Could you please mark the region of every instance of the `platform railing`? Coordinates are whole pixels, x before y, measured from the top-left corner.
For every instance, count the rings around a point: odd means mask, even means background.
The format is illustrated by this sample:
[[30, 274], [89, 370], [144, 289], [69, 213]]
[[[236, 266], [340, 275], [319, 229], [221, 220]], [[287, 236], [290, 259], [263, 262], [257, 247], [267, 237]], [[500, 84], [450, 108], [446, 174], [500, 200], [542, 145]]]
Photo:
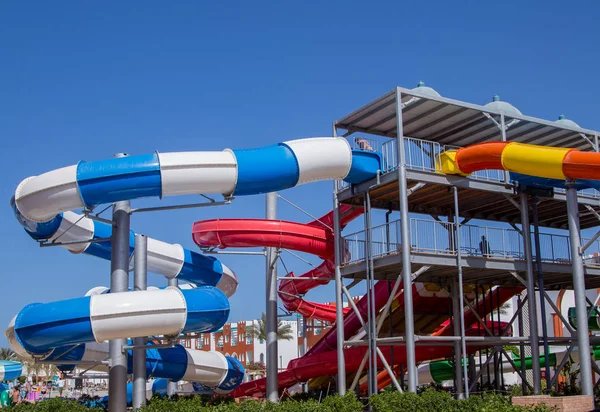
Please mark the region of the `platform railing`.
[[[473, 225], [460, 225], [462, 256], [471, 257], [478, 257], [521, 261], [525, 259], [521, 234], [517, 231], [512, 229]], [[454, 224], [450, 222], [414, 218], [410, 220], [411, 252], [439, 255], [456, 255], [456, 244]], [[400, 253], [401, 249], [400, 234], [400, 220], [396, 220], [386, 224], [376, 226], [371, 229], [371, 243], [373, 259]], [[540, 237], [540, 247], [541, 259], [544, 263], [567, 264], [571, 261], [569, 237], [565, 235], [542, 233]], [[345, 265], [365, 261], [365, 230], [344, 236], [346, 251]], [[587, 265], [600, 266], [600, 240], [595, 240], [585, 252], [584, 260]], [[536, 256], [534, 239], [532, 234], [532, 244], [534, 248], [534, 260]], [[588, 239], [582, 239], [582, 244], [586, 243]]]
[[[600, 193], [598, 190], [591, 188], [586, 188], [588, 189], [583, 189], [579, 191], [578, 190], [578, 195], [583, 197], [596, 198], [600, 198]], [[554, 192], [556, 193], [560, 193], [564, 194], [566, 193], [566, 189], [562, 188], [554, 188]]]
[[[447, 145], [440, 145], [439, 143], [422, 139], [404, 137], [404, 144], [406, 159], [406, 167], [411, 170], [415, 170], [431, 172], [436, 172], [440, 159], [440, 154], [448, 150], [456, 150], [460, 148], [459, 146]], [[371, 150], [380, 152], [382, 156], [382, 162], [381, 173], [384, 174], [397, 170], [399, 164], [396, 147], [397, 143], [396, 139], [381, 141], [372, 138], [358, 137], [349, 137], [348, 140], [353, 149]], [[482, 181], [497, 182], [504, 182], [505, 174], [504, 170], [483, 170], [472, 173], [469, 178]], [[593, 198], [600, 198], [600, 191], [590, 188], [578, 191], [579, 196]], [[351, 185], [340, 180], [336, 189], [340, 192]], [[559, 188], [554, 188], [555, 193], [565, 193], [565, 189]]]

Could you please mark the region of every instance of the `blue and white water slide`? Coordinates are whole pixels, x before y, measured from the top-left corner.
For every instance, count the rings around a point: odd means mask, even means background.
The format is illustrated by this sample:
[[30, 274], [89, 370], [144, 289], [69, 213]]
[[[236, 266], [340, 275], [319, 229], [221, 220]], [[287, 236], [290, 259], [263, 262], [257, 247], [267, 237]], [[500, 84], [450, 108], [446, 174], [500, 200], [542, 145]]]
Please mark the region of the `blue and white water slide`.
[[9, 381], [18, 378], [22, 373], [22, 365], [20, 362], [5, 360], [0, 360], [0, 381]]
[[[73, 212], [79, 209], [92, 209], [101, 204], [141, 198], [196, 194], [221, 194], [225, 196], [251, 195], [278, 191], [314, 181], [340, 179], [356, 184], [374, 177], [380, 169], [381, 159], [377, 152], [353, 149], [345, 139], [327, 137], [295, 140], [257, 149], [162, 153], [140, 155], [89, 162], [85, 161], [23, 180], [18, 186], [11, 202], [16, 217], [30, 236], [37, 240], [57, 241], [72, 253], [84, 253], [106, 259], [111, 257], [111, 242], [85, 242], [110, 237], [113, 227]], [[107, 293], [105, 288], [93, 290], [83, 297], [49, 303], [37, 303], [26, 306], [10, 322], [6, 335], [13, 350], [21, 355], [43, 360], [100, 361], [107, 359], [107, 340], [143, 336], [175, 336], [188, 332], [213, 332], [226, 324], [229, 313], [228, 297], [238, 289], [237, 275], [215, 258], [185, 249], [180, 245], [148, 238], [148, 271], [189, 282], [180, 288], [171, 287], [132, 292]], [[147, 350], [147, 369], [149, 377], [196, 382], [217, 393], [228, 393], [243, 381], [244, 369], [236, 359], [218, 353], [186, 349], [179, 344], [172, 348]], [[133, 253], [135, 233], [130, 233], [130, 257]]]

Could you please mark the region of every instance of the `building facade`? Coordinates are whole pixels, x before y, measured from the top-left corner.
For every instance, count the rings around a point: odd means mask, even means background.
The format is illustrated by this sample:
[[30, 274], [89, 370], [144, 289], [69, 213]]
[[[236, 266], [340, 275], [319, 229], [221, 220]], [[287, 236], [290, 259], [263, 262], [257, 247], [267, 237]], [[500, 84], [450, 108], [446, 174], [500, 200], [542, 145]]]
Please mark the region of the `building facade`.
[[[264, 376], [264, 369], [266, 365], [266, 342], [256, 336], [253, 332], [259, 328], [259, 320], [248, 320], [250, 321], [231, 322], [224, 325], [220, 330], [210, 333], [191, 334], [180, 339], [179, 343], [187, 348], [208, 351], [217, 351], [226, 356], [231, 356], [239, 360], [247, 369], [250, 379]], [[285, 370], [290, 361], [303, 355], [305, 342], [303, 317], [298, 316], [293, 320], [281, 320], [281, 326], [289, 325], [293, 338], [289, 340], [279, 339], [278, 346], [279, 370]], [[332, 326], [330, 323], [308, 318], [306, 328], [306, 350], [310, 349], [313, 345], [319, 341]]]

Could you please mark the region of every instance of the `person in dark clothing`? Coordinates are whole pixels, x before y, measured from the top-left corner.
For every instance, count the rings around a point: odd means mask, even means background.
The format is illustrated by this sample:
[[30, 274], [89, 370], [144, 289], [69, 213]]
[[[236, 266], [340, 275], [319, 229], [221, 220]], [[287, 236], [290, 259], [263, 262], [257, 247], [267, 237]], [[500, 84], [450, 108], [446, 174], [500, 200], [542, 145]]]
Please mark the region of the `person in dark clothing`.
[[489, 243], [484, 235], [481, 237], [481, 241], [479, 244], [479, 248], [481, 252], [482, 255], [486, 257], [490, 256], [491, 253]]

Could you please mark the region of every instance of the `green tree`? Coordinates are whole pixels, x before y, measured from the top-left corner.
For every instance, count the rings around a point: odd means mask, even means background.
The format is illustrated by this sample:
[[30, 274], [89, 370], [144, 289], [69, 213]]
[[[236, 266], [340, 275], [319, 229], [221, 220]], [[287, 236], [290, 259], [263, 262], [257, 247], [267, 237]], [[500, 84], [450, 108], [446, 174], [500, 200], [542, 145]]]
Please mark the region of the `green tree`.
[[[266, 341], [266, 313], [263, 312], [261, 315], [261, 319], [257, 320], [257, 324], [253, 324], [251, 328], [248, 329], [247, 333], [251, 333], [253, 337]], [[291, 325], [283, 325], [282, 321], [278, 318], [277, 332], [277, 336], [278, 340], [290, 340], [294, 339]]]
[[19, 357], [18, 356], [12, 349], [4, 347], [5, 348], [0, 348], [0, 360], [19, 361]]

